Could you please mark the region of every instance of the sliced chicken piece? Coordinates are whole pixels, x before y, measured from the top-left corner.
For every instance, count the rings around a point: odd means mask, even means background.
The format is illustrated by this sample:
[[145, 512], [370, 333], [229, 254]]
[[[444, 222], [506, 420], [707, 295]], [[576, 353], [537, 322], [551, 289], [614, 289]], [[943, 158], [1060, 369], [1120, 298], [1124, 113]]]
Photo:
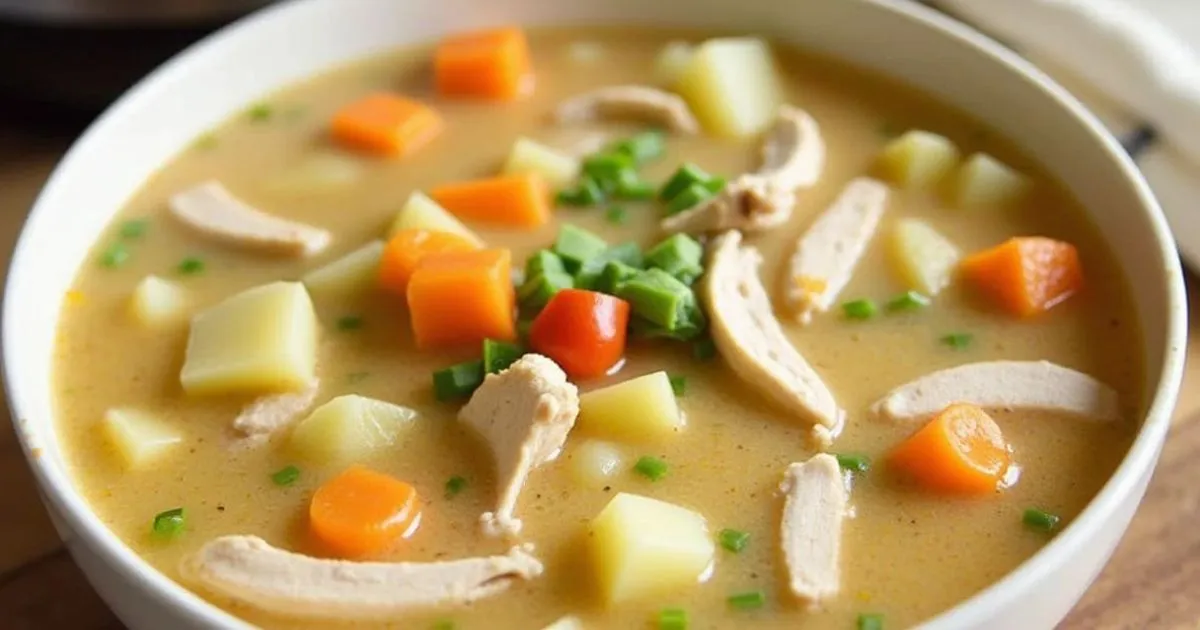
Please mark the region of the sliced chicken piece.
[[233, 427], [243, 438], [255, 441], [263, 441], [275, 433], [291, 424], [314, 403], [319, 387], [319, 380], [314, 380], [309, 386], [299, 391], [262, 396], [245, 407], [234, 420]]
[[790, 593], [808, 603], [810, 608], [817, 608], [825, 601], [836, 596], [840, 589], [840, 560], [841, 530], [847, 507], [847, 491], [837, 459], [831, 454], [817, 454], [804, 463], [793, 463], [787, 468], [780, 489], [786, 495], [781, 523], [781, 537]]
[[894, 389], [873, 405], [873, 411], [895, 421], [926, 418], [955, 403], [969, 403], [986, 409], [1054, 411], [1101, 421], [1115, 421], [1120, 419], [1118, 395], [1112, 388], [1081, 372], [1046, 361], [991, 361], [973, 363], [933, 372]]
[[181, 563], [181, 576], [209, 591], [263, 611], [284, 616], [343, 621], [382, 620], [416, 609], [467, 604], [503, 591], [518, 579], [533, 579], [542, 573], [543, 565], [523, 548], [515, 547], [505, 555], [426, 563], [357, 562], [309, 557], [277, 548], [254, 536], [224, 536], [209, 542]]
[[819, 178], [825, 162], [825, 146], [816, 121], [804, 111], [787, 105], [780, 107], [775, 121], [764, 137], [762, 149], [762, 164], [756, 172], [742, 175], [730, 182], [716, 195], [686, 210], [663, 219], [661, 229], [667, 233], [682, 232], [697, 233], [735, 229], [751, 232], [766, 230], [786, 222], [791, 215], [796, 202], [795, 190], [812, 186]]
[[637, 119], [661, 125], [672, 131], [687, 134], [699, 133], [699, 123], [685, 101], [680, 96], [654, 87], [635, 85], [622, 85], [606, 87], [575, 96], [561, 103], [555, 110], [555, 118], [559, 124], [575, 124], [603, 119]]
[[712, 337], [721, 355], [739, 377], [791, 413], [812, 425], [817, 443], [825, 449], [841, 430], [845, 413], [838, 405], [831, 391], [800, 353], [792, 346], [774, 315], [765, 290], [758, 275], [761, 256], [755, 248], [741, 245], [741, 233], [729, 231], [713, 239], [710, 245], [708, 270], [703, 281], [703, 297], [709, 316]]
[[567, 380], [564, 371], [550, 359], [536, 354], [527, 354], [500, 373], [488, 375], [459, 413], [459, 421], [476, 431], [490, 447], [496, 467], [498, 484], [497, 508], [480, 516], [484, 531], [488, 536], [513, 535], [519, 533], [522, 523], [514, 514], [519, 494], [530, 472], [557, 456], [575, 422], [579, 409], [578, 389]]
[[331, 240], [331, 234], [323, 229], [269, 215], [248, 205], [235, 197], [217, 181], [211, 180], [175, 194], [169, 201], [170, 209], [175, 217], [198, 232], [218, 241], [246, 249], [270, 254], [301, 257], [315, 254], [323, 250]]
[[785, 299], [801, 324], [810, 323], [814, 313], [827, 311], [848, 282], [874, 234], [887, 205], [889, 189], [884, 183], [869, 178], [856, 178], [847, 185], [836, 200], [813, 223], [801, 238], [790, 260]]

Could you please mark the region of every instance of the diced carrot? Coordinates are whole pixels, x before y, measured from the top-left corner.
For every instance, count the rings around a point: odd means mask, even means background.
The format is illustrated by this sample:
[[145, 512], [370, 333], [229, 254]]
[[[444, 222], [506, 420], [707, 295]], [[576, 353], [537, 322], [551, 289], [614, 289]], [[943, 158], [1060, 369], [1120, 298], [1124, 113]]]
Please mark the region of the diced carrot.
[[511, 252], [506, 249], [487, 249], [468, 252], [431, 254], [421, 259], [411, 277], [407, 289], [407, 301], [417, 347], [422, 349], [479, 344], [485, 339], [512, 340], [516, 338], [515, 311], [515, 293], [511, 276]]
[[535, 173], [524, 173], [442, 185], [430, 190], [430, 196], [440, 205], [453, 214], [463, 219], [516, 227], [534, 228], [544, 224], [550, 217], [549, 191], [543, 179]]
[[384, 474], [378, 473], [361, 466], [353, 466], [319, 487], [311, 499], [309, 510], [310, 531], [323, 547], [337, 555], [348, 558], [357, 558], [385, 552], [399, 540], [411, 536], [418, 527], [422, 509], [420, 498], [413, 486]]
[[952, 405], [941, 411], [922, 428], [892, 450], [888, 457], [889, 464], [926, 488], [942, 493], [981, 495], [995, 492], [1010, 463], [1010, 450], [999, 427], [985, 411], [973, 405], [960, 403]]
[[503, 100], [509, 100], [529, 92], [533, 85], [533, 75], [527, 41], [523, 31], [509, 27], [450, 36], [443, 40], [436, 49], [434, 62], [436, 90], [443, 96]]
[[529, 336], [530, 348], [554, 360], [573, 378], [590, 378], [602, 376], [620, 361], [625, 351], [626, 333], [631, 304], [623, 300], [606, 294], [580, 289], [563, 289], [554, 295], [532, 323]]
[[1076, 248], [1068, 243], [1044, 237], [1016, 237], [990, 249], [973, 254], [960, 262], [960, 269], [965, 278], [991, 299], [997, 306], [1014, 315], [1026, 317], [1045, 311], [1067, 299], [1082, 288], [1084, 279], [1082, 267]]
[[477, 245], [465, 237], [452, 233], [418, 229], [405, 229], [397, 232], [388, 242], [382, 255], [379, 271], [380, 284], [384, 289], [402, 296], [406, 295], [409, 279], [421, 259], [430, 254], [473, 251], [479, 249]]
[[443, 128], [442, 118], [434, 109], [420, 102], [397, 95], [377, 92], [342, 107], [334, 116], [331, 122], [331, 134], [336, 141], [351, 148], [392, 156], [400, 156], [410, 154], [436, 137]]

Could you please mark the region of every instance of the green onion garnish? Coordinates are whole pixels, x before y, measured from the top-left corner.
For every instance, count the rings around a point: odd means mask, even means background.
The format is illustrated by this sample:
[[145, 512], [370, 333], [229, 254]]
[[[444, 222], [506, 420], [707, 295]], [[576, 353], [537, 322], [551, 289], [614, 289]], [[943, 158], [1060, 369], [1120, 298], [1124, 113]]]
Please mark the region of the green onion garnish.
[[727, 602], [731, 607], [742, 610], [749, 610], [762, 608], [766, 602], [766, 597], [763, 591], [759, 590], [746, 592], [732, 595], [727, 598]]
[[270, 475], [272, 480], [277, 486], [288, 486], [297, 481], [300, 475], [300, 469], [293, 465], [289, 465]]
[[559, 205], [574, 206], [589, 206], [599, 204], [604, 198], [604, 193], [601, 187], [593, 178], [586, 176], [580, 179], [578, 185], [574, 188], [560, 191], [556, 196], [556, 201]]
[[703, 272], [703, 246], [693, 238], [683, 233], [677, 233], [656, 244], [646, 252], [644, 261], [647, 267], [661, 269], [678, 279], [686, 285], [691, 285]]
[[346, 331], [357, 330], [363, 328], [364, 321], [362, 317], [357, 315], [348, 315], [340, 317], [335, 324], [339, 330]]
[[866, 472], [870, 467], [870, 460], [867, 456], [858, 454], [837, 454], [836, 458], [840, 467], [844, 470], [855, 472]]
[[883, 621], [883, 615], [879, 614], [860, 614], [857, 618], [857, 630], [883, 630], [884, 626]]
[[692, 353], [694, 358], [702, 361], [709, 360], [716, 357], [717, 351], [715, 344], [711, 338], [706, 337], [694, 342], [692, 348]]
[[690, 185], [682, 191], [674, 196], [667, 202], [666, 209], [666, 213], [668, 216], [680, 213], [696, 205], [712, 196], [711, 191], [704, 185], [700, 183]]
[[127, 239], [135, 239], [144, 235], [149, 227], [149, 219], [143, 218], [127, 220], [120, 226], [120, 237]]
[[614, 192], [614, 196], [619, 199], [632, 201], [653, 199], [655, 192], [655, 186], [650, 182], [639, 179], [626, 179], [618, 182]]
[[657, 481], [666, 476], [668, 469], [668, 465], [663, 460], [653, 456], [642, 456], [636, 463], [634, 467], [635, 471], [653, 481]]
[[496, 373], [506, 369], [525, 353], [519, 345], [488, 339], [484, 339], [482, 348], [483, 364], [486, 373]]
[[914, 310], [928, 306], [932, 302], [928, 297], [915, 291], [910, 290], [890, 300], [887, 304], [887, 310], [891, 312]]
[[872, 300], [866, 299], [859, 299], [843, 303], [842, 306], [845, 317], [849, 319], [862, 320], [870, 319], [877, 313], [878, 309], [876, 305]]
[[115, 243], [106, 249], [100, 256], [100, 264], [109, 268], [115, 268], [123, 265], [130, 257], [130, 253], [127, 247], [120, 243]]
[[448, 479], [445, 484], [445, 497], [450, 498], [456, 496], [466, 489], [468, 482], [464, 477], [456, 475]]
[[714, 195], [718, 193], [723, 189], [727, 182], [724, 177], [716, 176], [712, 176], [706, 181], [702, 183], [705, 189]]
[[253, 122], [263, 122], [270, 119], [273, 115], [273, 110], [271, 106], [265, 103], [259, 103], [251, 107], [247, 113], [248, 118]]
[[469, 397], [484, 380], [484, 366], [481, 360], [463, 362], [435, 372], [433, 376], [433, 383], [435, 398], [440, 401], [447, 401]]
[[608, 249], [608, 243], [601, 237], [583, 228], [570, 224], [565, 224], [561, 226], [552, 249], [563, 261], [567, 271], [572, 273], [579, 270], [584, 263], [601, 254]]
[[186, 524], [185, 513], [182, 507], [165, 511], [158, 514], [154, 517], [152, 529], [156, 535], [166, 538], [172, 538], [182, 533]]
[[637, 174], [633, 172], [634, 160], [630, 155], [619, 152], [600, 152], [585, 157], [582, 164], [582, 170], [583, 174], [592, 178], [603, 187], [606, 183], [615, 187], [616, 183], [623, 177], [629, 177], [628, 172], [635, 178]]
[[718, 541], [721, 546], [727, 550], [734, 553], [739, 553], [748, 545], [750, 538], [749, 533], [743, 531], [727, 528], [720, 531], [718, 535]]
[[536, 274], [528, 278], [517, 290], [517, 295], [522, 307], [532, 314], [540, 311], [557, 292], [574, 286], [574, 281], [571, 275], [565, 272], [557, 271], [549, 271], [542, 273]]
[[623, 206], [610, 206], [605, 213], [605, 218], [609, 223], [617, 225], [624, 225], [628, 220], [628, 212]]
[[670, 608], [659, 611], [657, 622], [658, 630], [686, 630], [688, 626], [687, 613], [684, 609]]
[[952, 333], [941, 337], [940, 341], [944, 344], [954, 349], [965, 349], [973, 342], [973, 335], [966, 333]]
[[189, 275], [195, 275], [201, 273], [205, 268], [205, 264], [202, 259], [195, 257], [186, 257], [177, 265], [177, 270], [180, 274]]
[[667, 181], [660, 190], [658, 196], [661, 201], [670, 201], [692, 185], [703, 184], [713, 177], [694, 163], [683, 163]]
[[1061, 520], [1059, 516], [1053, 514], [1039, 509], [1031, 508], [1024, 511], [1022, 520], [1024, 524], [1032, 529], [1044, 532], [1052, 532], [1056, 530]]
[[671, 375], [668, 377], [672, 389], [676, 397], [683, 396], [687, 390], [687, 380], [686, 376], [680, 375]]
[[665, 135], [659, 131], [646, 131], [619, 142], [612, 146], [612, 150], [628, 155], [639, 165], [657, 158], [661, 156], [665, 150]]

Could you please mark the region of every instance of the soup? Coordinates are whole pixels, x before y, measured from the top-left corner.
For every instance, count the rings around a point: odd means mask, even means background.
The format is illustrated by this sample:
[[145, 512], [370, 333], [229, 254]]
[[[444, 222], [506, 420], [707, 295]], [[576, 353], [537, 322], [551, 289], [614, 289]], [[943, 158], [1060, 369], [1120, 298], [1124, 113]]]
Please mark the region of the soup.
[[263, 627], [543, 628], [906, 627], [977, 593], [1028, 558], [1079, 513], [1112, 472], [1131, 441], [1143, 403], [1138, 324], [1118, 266], [1077, 204], [1033, 163], [976, 121], [893, 82], [758, 39], [658, 30], [504, 30], [463, 36], [357, 63], [264, 97], [175, 156], [132, 197], [104, 236], [63, 302], [55, 374], [58, 426], [75, 481], [101, 519], [149, 564], [231, 613]]

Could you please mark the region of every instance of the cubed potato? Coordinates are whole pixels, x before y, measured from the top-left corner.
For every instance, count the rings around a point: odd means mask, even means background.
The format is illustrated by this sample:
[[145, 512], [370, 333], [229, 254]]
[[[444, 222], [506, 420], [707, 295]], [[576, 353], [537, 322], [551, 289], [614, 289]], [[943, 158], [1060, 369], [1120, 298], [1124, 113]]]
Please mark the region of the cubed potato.
[[377, 239], [303, 276], [302, 281], [308, 291], [315, 295], [344, 296], [355, 293], [366, 292], [377, 285], [380, 262], [385, 244]]
[[1002, 206], [1016, 202], [1030, 190], [1032, 184], [1030, 179], [986, 153], [975, 153], [966, 159], [957, 172], [954, 183], [952, 203], [961, 208]]
[[349, 155], [332, 151], [319, 151], [303, 157], [297, 162], [267, 180], [265, 187], [268, 192], [302, 195], [336, 192], [356, 183], [362, 178], [365, 168], [364, 164], [358, 159]]
[[553, 188], [564, 188], [572, 184], [579, 174], [580, 168], [579, 160], [527, 138], [522, 137], [517, 139], [512, 148], [503, 169], [503, 174], [537, 173]]
[[482, 247], [485, 242], [460, 221], [428, 196], [420, 192], [413, 192], [409, 197], [404, 206], [395, 218], [389, 231], [389, 237], [401, 230], [408, 229], [422, 229], [441, 232], [448, 232], [460, 235]]
[[960, 156], [958, 149], [950, 140], [942, 136], [923, 130], [910, 130], [888, 143], [879, 156], [878, 161], [881, 174], [884, 178], [904, 188], [915, 189], [930, 187], [942, 180], [958, 163]]
[[614, 604], [637, 599], [650, 599], [697, 584], [713, 561], [714, 545], [703, 516], [691, 510], [669, 503], [629, 493], [620, 493], [592, 520], [588, 539], [597, 582], [607, 603]]
[[762, 39], [743, 37], [711, 39], [698, 46], [679, 79], [676, 88], [687, 101], [706, 130], [715, 135], [734, 138], [751, 136], [761, 132], [771, 124], [783, 99], [781, 85], [769, 44]]
[[107, 410], [102, 421], [103, 431], [127, 470], [134, 470], [143, 468], [157, 460], [183, 441], [183, 433], [159, 418], [144, 412], [132, 409], [115, 408]]
[[315, 377], [318, 324], [311, 300], [303, 285], [297, 282], [276, 282], [249, 289], [234, 295], [196, 315], [192, 321], [181, 378], [182, 387], [189, 394], [258, 393], [269, 391], [299, 390], [309, 385]]
[[684, 418], [679, 409], [667, 372], [659, 371], [586, 393], [581, 396], [578, 423], [581, 429], [592, 434], [612, 439], [643, 442], [659, 440], [677, 433], [684, 427]]
[[151, 275], [142, 279], [135, 288], [130, 301], [131, 312], [137, 321], [146, 326], [160, 326], [184, 319], [188, 303], [187, 293], [181, 286], [174, 282]]
[[359, 461], [370, 457], [378, 451], [394, 444], [405, 429], [409, 428], [418, 414], [413, 409], [390, 403], [357, 395], [344, 395], [333, 399], [319, 407], [296, 425], [289, 439], [291, 449], [306, 460], [316, 463], [334, 463]]
[[686, 69], [696, 48], [692, 44], [679, 40], [674, 40], [665, 44], [656, 57], [654, 71], [656, 81], [667, 88], [672, 88], [676, 85]]
[[570, 455], [570, 462], [572, 475], [579, 484], [590, 488], [601, 487], [610, 483], [612, 479], [623, 471], [624, 456], [619, 446], [612, 443], [594, 439], [587, 439], [574, 448]]
[[918, 219], [901, 219], [895, 224], [891, 237], [891, 248], [892, 262], [901, 280], [910, 288], [929, 296], [936, 295], [949, 284], [961, 255], [960, 250], [952, 243], [926, 222]]

